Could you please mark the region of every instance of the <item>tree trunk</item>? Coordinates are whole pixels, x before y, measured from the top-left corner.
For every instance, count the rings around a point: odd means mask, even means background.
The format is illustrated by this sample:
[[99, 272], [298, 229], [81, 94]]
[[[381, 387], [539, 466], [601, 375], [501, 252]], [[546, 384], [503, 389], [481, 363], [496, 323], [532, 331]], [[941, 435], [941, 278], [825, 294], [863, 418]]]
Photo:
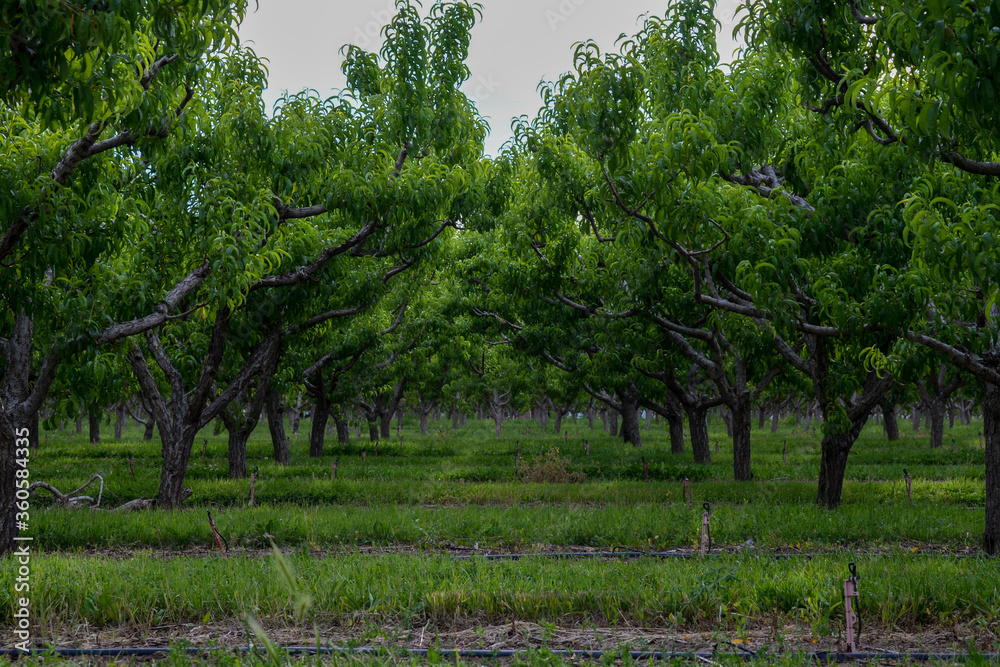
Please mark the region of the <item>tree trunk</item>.
[[618, 414], [616, 410], [608, 408], [608, 432], [610, 436], [615, 437], [619, 435]]
[[595, 410], [594, 408], [592, 398], [590, 403], [586, 411], [588, 423], [588, 429], [593, 431], [594, 425]]
[[679, 413], [672, 413], [667, 416], [670, 438], [672, 454], [684, 454], [684, 439], [683, 416]]
[[1000, 387], [986, 382], [981, 382], [984, 391], [983, 410], [983, 433], [985, 446], [986, 482], [986, 499], [985, 526], [983, 542], [984, 551], [991, 556], [1000, 555]]
[[[723, 407], [720, 411], [721, 417], [726, 427], [727, 434], [730, 438], [734, 437], [733, 417], [730, 411], [727, 407]], [[752, 424], [752, 417], [751, 419], [751, 426]]]
[[302, 392], [300, 391], [297, 397], [295, 408], [290, 411], [290, 425], [294, 436], [298, 434], [300, 424], [302, 407]]
[[228, 455], [229, 479], [243, 479], [247, 477], [246, 458], [246, 444], [252, 429], [242, 428], [233, 423], [231, 428], [227, 422], [228, 442]]
[[433, 409], [433, 403], [426, 403], [424, 399], [420, 396], [418, 391], [418, 396], [419, 402], [417, 407], [419, 415], [419, 419], [421, 434], [425, 436], [428, 435], [429, 429], [429, 418]]
[[120, 400], [116, 407], [116, 419], [114, 427], [114, 436], [116, 441], [121, 441], [125, 427], [127, 424], [127, 413], [124, 399]]
[[350, 441], [350, 431], [348, 423], [342, 416], [336, 416], [334, 419], [337, 435], [339, 445], [347, 447]]
[[315, 458], [323, 456], [325, 433], [330, 410], [328, 401], [324, 395], [317, 399], [316, 403], [312, 412], [312, 426], [310, 436], [310, 447], [309, 456]]
[[884, 418], [884, 427], [886, 435], [889, 441], [899, 441], [899, 435], [898, 424], [896, 416], [896, 407], [893, 401], [886, 399], [881, 403], [881, 407]]
[[461, 414], [460, 421], [460, 425], [464, 428], [467, 424], [467, 414], [463, 411]]
[[159, 491], [156, 504], [163, 509], [174, 509], [180, 506], [185, 497], [183, 490], [183, 483], [195, 437], [198, 432], [194, 429], [183, 429], [179, 435], [167, 434], [161, 434], [161, 440], [163, 444], [163, 458]]
[[629, 443], [636, 447], [642, 447], [642, 440], [638, 409], [639, 392], [633, 385], [624, 390], [618, 391], [617, 395], [621, 405], [621, 437], [625, 443]]
[[758, 407], [758, 426], [759, 430], [763, 430], [765, 426], [766, 414], [766, 408], [762, 405]]
[[707, 408], [693, 407], [686, 409], [689, 421], [689, 429], [691, 442], [695, 463], [700, 464], [707, 464], [711, 463], [711, 451], [707, 425]]
[[17, 481], [16, 476], [18, 468], [16, 450], [20, 448], [26, 448], [28, 444], [28, 432], [27, 425], [16, 421], [12, 422], [6, 410], [1, 410], [0, 415], [0, 555], [6, 554], [15, 549], [18, 544], [15, 539], [19, 534], [16, 521], [17, 504]]
[[776, 407], [773, 409], [771, 417], [771, 433], [773, 434], [777, 433], [780, 420], [780, 409]]
[[498, 409], [491, 409], [492, 415], [494, 420], [495, 428], [495, 434], [497, 438], [501, 437], [503, 422], [503, 407]]
[[75, 429], [76, 434], [78, 435], [82, 433], [83, 429], [82, 422], [83, 424], [83, 419], [82, 415], [78, 415], [76, 422]]
[[935, 397], [931, 402], [927, 411], [927, 415], [930, 422], [931, 444], [931, 448], [939, 448], [943, 446], [943, 436], [946, 405], [939, 397]]
[[101, 411], [97, 408], [92, 407], [88, 409], [89, 433], [89, 438], [91, 443], [100, 443], [100, 437]]
[[379, 425], [378, 421], [373, 419], [368, 420], [370, 442], [377, 442], [380, 440]]
[[17, 512], [29, 512], [26, 488], [30, 472], [30, 462], [26, 471], [18, 465], [18, 459], [27, 459], [33, 436], [38, 433], [38, 410], [54, 376], [53, 372], [35, 380], [35, 385], [31, 386], [31, 373], [33, 322], [23, 314], [15, 314], [10, 338], [5, 341], [3, 370], [0, 376], [0, 558], [22, 545], [15, 538], [19, 536]]
[[[265, 404], [267, 413], [267, 420], [272, 442], [275, 462], [280, 465], [290, 465], [290, 448], [284, 425], [284, 406], [280, 396], [276, 392], [268, 391]], [[297, 409], [293, 414], [297, 414]]]
[[145, 426], [145, 430], [143, 438], [144, 441], [151, 441], [154, 436], [155, 425], [156, 427], [155, 421], [150, 415], [149, 419]]
[[640, 423], [637, 411], [626, 409], [622, 414], [620, 434], [624, 442], [631, 444], [637, 448], [642, 446], [642, 440]]
[[753, 477], [751, 466], [751, 434], [752, 418], [750, 401], [748, 396], [745, 400], [732, 407], [730, 411], [732, 428], [733, 454], [733, 462], [734, 480], [739, 481], [750, 481]]
[[920, 428], [920, 410], [918, 405], [914, 404], [912, 408], [912, 427], [914, 431], [919, 432]]
[[563, 412], [558, 408], [557, 408], [554, 415], [554, 433], [558, 436], [561, 432], [563, 417]]
[[817, 502], [821, 506], [832, 509], [840, 505], [849, 452], [857, 436], [848, 433], [824, 436], [821, 445], [821, 456]]

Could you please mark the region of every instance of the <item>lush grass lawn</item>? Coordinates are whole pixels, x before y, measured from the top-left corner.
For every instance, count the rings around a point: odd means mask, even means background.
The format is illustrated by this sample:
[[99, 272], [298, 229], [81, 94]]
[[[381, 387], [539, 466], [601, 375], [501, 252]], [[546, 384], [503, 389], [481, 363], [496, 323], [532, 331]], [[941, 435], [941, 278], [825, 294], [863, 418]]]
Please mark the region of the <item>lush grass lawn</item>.
[[[66, 627], [154, 628], [162, 624], [241, 623], [248, 614], [269, 624], [387, 624], [407, 629], [507, 623], [693, 629], [715, 628], [738, 636], [744, 627], [786, 623], [805, 624], [815, 638], [830, 643], [843, 632], [842, 582], [852, 559], [862, 574], [865, 621], [882, 628], [979, 627], [986, 647], [1000, 621], [1000, 561], [911, 553], [918, 548], [975, 555], [984, 519], [984, 453], [979, 444], [979, 423], [946, 431], [946, 447], [936, 450], [902, 423], [904, 440], [890, 444], [875, 425], [868, 426], [851, 454], [842, 508], [831, 511], [814, 506], [820, 438], [783, 423], [777, 434], [754, 430], [753, 482], [733, 483], [726, 436], [720, 422], [712, 423], [713, 464], [696, 466], [689, 454], [672, 456], [663, 424], [643, 432], [645, 446], [638, 450], [581, 423], [568, 423], [569, 436], [540, 433], [537, 422], [509, 421], [500, 441], [492, 435], [492, 423], [471, 421], [455, 431], [447, 421], [434, 422], [430, 436], [420, 436], [413, 422], [375, 449], [365, 436], [342, 448], [329, 436], [325, 458], [308, 458], [308, 421], [292, 443], [292, 466], [274, 466], [265, 425], [249, 441], [249, 468], [259, 467], [255, 507], [247, 507], [250, 480], [228, 480], [225, 434], [202, 433], [186, 481], [195, 493], [184, 511], [124, 513], [58, 510], [43, 493], [32, 501], [31, 530], [37, 554], [32, 561], [32, 614], [41, 636], [55, 637]], [[31, 461], [31, 475], [67, 492], [99, 472], [107, 483], [102, 507], [156, 494], [159, 476], [159, 441], [143, 442], [133, 427], [122, 440], [90, 445], [81, 434], [47, 432]], [[702, 502], [712, 503], [712, 542], [730, 553], [708, 559], [557, 560], [532, 557], [517, 561], [458, 560], [448, 553], [527, 552], [592, 549], [690, 550], [698, 546]], [[519, 446], [523, 467], [558, 448], [559, 466], [587, 476], [579, 483], [522, 482], [514, 463]], [[0, 570], [0, 617], [12, 618], [13, 569]], [[559, 658], [540, 650], [514, 660], [523, 665], [600, 664]], [[227, 558], [216, 554], [204, 510], [209, 509], [232, 550]], [[340, 663], [363, 665], [411, 664], [412, 657], [340, 657]], [[284, 549], [294, 585], [265, 551], [273, 542]], [[249, 664], [251, 656], [215, 656], [216, 664]], [[903, 468], [914, 478], [912, 503], [906, 496]], [[681, 479], [690, 478], [693, 506], [686, 505]], [[192, 664], [199, 659], [176, 654], [174, 664]], [[305, 616], [296, 616], [297, 600], [308, 599]], [[773, 552], [822, 554], [775, 558]], [[339, 458], [337, 480], [330, 480], [330, 465]], [[791, 652], [779, 664], [802, 664]], [[135, 479], [129, 474], [128, 455], [135, 457]], [[641, 458], [650, 463], [646, 482]], [[603, 664], [631, 662], [620, 656]]]

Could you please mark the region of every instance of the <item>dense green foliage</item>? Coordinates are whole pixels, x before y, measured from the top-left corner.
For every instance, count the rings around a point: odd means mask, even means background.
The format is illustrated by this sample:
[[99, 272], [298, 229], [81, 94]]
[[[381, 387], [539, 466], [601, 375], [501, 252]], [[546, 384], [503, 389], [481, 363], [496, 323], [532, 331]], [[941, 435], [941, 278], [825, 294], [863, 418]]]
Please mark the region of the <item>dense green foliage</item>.
[[[100, 512], [33, 485], [31, 530], [38, 548], [60, 552], [38, 558], [32, 610], [39, 626], [266, 621], [344, 625], [362, 618], [406, 630], [468, 621], [726, 628], [795, 621], [823, 639], [838, 631], [839, 581], [852, 555], [866, 572], [867, 610], [882, 626], [1000, 622], [996, 562], [978, 557], [1000, 553], [1000, 67], [1000, 6], [969, 0], [745, 0], [737, 29], [747, 46], [731, 65], [719, 62], [715, 0], [675, 0], [603, 53], [593, 41], [576, 44], [572, 70], [542, 86], [538, 113], [518, 118], [499, 156], [483, 155], [487, 125], [462, 87], [472, 74], [465, 62], [482, 8], [469, 0], [397, 1], [378, 53], [347, 45], [340, 54], [347, 87], [325, 100], [312, 92], [286, 94], [270, 113], [263, 105], [267, 69], [236, 37], [246, 2], [0, 2], [0, 428], [0, 555], [11, 551], [21, 527], [13, 508], [30, 449], [30, 478], [67, 491], [103, 475]], [[717, 560], [495, 562], [451, 557], [488, 551], [695, 550], [704, 502], [711, 503]], [[200, 516], [207, 507], [241, 559], [205, 557], [212, 535]], [[11, 570], [0, 573], [0, 617], [13, 612]], [[272, 542], [292, 556], [275, 570], [261, 554]], [[916, 433], [900, 437], [896, 414], [910, 408]], [[89, 416], [89, 445], [65, 427]], [[129, 500], [146, 507], [140, 514], [102, 511]], [[694, 507], [684, 503], [683, 481], [691, 482]], [[116, 435], [98, 432], [112, 412]], [[908, 549], [946, 551], [936, 560]]]

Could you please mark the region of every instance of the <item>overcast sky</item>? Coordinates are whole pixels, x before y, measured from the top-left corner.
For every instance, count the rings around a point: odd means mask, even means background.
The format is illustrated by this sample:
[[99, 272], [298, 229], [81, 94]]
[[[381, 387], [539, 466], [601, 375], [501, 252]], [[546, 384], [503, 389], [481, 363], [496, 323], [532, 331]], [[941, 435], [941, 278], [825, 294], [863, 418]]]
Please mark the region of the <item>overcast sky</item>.
[[[611, 49], [620, 33], [635, 34], [639, 15], [646, 13], [663, 15], [668, 3], [645, 0], [482, 0], [483, 20], [474, 28], [469, 60], [472, 77], [463, 88], [492, 127], [486, 151], [493, 155], [510, 134], [510, 119], [523, 114], [534, 116], [541, 104], [536, 87], [541, 80], [554, 80], [572, 67], [573, 43], [593, 38], [603, 50]], [[240, 30], [241, 39], [250, 42], [258, 55], [267, 59], [270, 86], [264, 97], [269, 109], [283, 90], [298, 91], [309, 87], [326, 96], [344, 85], [339, 51], [344, 44], [351, 43], [376, 52], [381, 44], [380, 29], [393, 16], [394, 0], [260, 0], [257, 10], [251, 2], [250, 11]], [[737, 0], [719, 0], [718, 18], [723, 24], [719, 37], [719, 52], [726, 61], [736, 47], [731, 38]]]

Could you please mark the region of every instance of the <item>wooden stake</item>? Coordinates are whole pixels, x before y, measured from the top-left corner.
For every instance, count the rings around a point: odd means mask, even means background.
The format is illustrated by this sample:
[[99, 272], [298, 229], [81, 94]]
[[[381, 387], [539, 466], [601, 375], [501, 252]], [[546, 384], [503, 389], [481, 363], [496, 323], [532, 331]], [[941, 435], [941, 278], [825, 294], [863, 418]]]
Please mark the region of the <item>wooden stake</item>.
[[254, 470], [251, 476], [250, 497], [249, 502], [249, 506], [253, 508], [255, 501], [255, 484], [258, 472], [258, 468], [255, 466]]
[[857, 653], [857, 639], [855, 635], [855, 626], [858, 625], [858, 620], [854, 610], [853, 600], [858, 597], [858, 583], [856, 566], [853, 562], [849, 564], [850, 577], [844, 581], [846, 638], [847, 650], [850, 653]]

